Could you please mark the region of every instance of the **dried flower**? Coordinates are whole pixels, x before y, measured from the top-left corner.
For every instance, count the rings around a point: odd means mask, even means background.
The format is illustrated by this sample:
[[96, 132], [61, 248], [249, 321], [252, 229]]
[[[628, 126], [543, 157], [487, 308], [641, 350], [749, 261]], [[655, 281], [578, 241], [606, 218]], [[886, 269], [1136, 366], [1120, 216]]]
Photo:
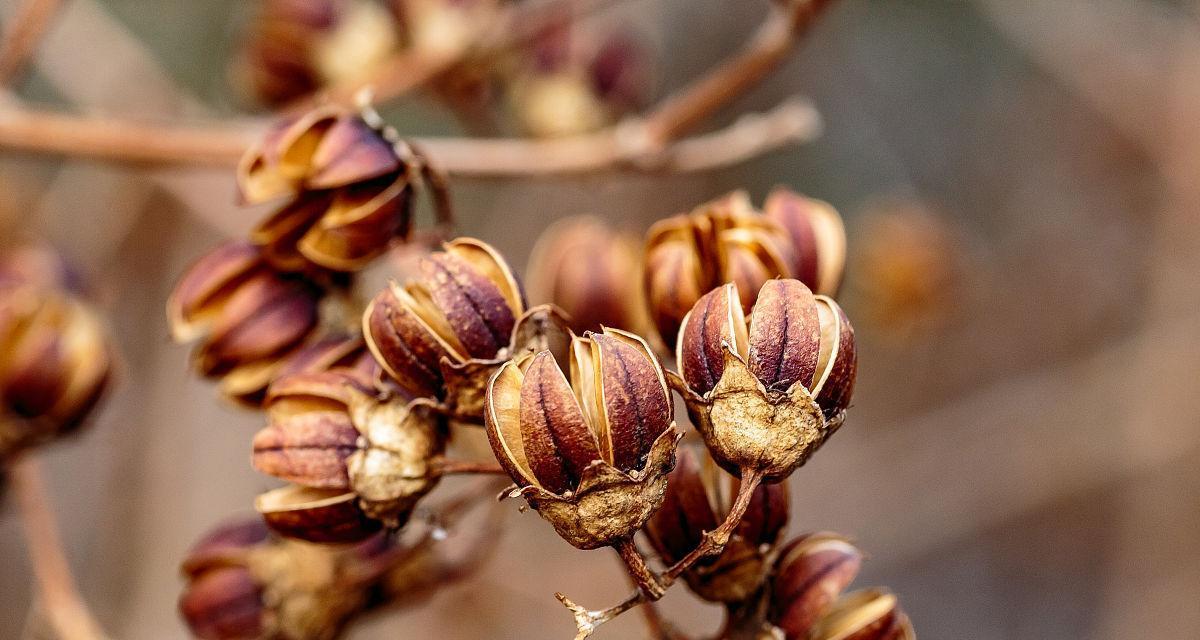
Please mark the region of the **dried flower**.
[[532, 300], [554, 304], [569, 315], [571, 328], [576, 332], [597, 331], [606, 326], [641, 333], [648, 328], [640, 288], [636, 286], [639, 272], [638, 247], [634, 239], [613, 229], [600, 219], [589, 216], [575, 216], [556, 222], [541, 235], [534, 248], [528, 264], [526, 280]]
[[285, 535], [318, 542], [356, 541], [382, 528], [396, 529], [403, 525], [419, 499], [431, 490], [440, 478], [436, 460], [443, 451], [447, 435], [445, 422], [431, 411], [427, 400], [410, 401], [401, 397], [379, 397], [368, 380], [347, 370], [310, 374], [295, 374], [274, 382], [265, 401], [269, 424], [253, 438], [253, 464], [259, 470], [294, 484], [259, 496], [257, 507], [272, 528]]
[[[786, 484], [760, 484], [744, 516], [721, 554], [701, 559], [683, 574], [690, 588], [703, 599], [715, 602], [738, 603], [746, 601], [761, 588], [770, 566], [768, 560], [788, 518], [788, 508]], [[647, 523], [646, 532], [664, 562], [670, 565], [680, 561], [703, 542], [704, 533], [716, 529], [728, 514], [733, 496], [737, 494], [737, 480], [719, 471], [706, 456], [703, 466], [688, 449], [680, 449], [676, 468], [670, 475], [663, 504]]]
[[23, 275], [19, 263], [29, 266], [25, 258], [6, 260], [0, 269], [0, 312], [0, 459], [20, 449], [36, 445], [69, 432], [80, 425], [100, 398], [111, 375], [113, 365], [110, 338], [101, 321], [85, 303], [57, 287], [60, 281], [49, 273]]
[[523, 294], [511, 269], [495, 249], [476, 239], [460, 238], [447, 243], [442, 251], [424, 258], [421, 263], [422, 277], [402, 285], [394, 282], [371, 302], [363, 314], [363, 330], [368, 346], [387, 374], [413, 395], [442, 398], [447, 411], [463, 419], [482, 421], [484, 392], [489, 378], [503, 362], [526, 351], [548, 348], [561, 353], [566, 350], [567, 334], [560, 315], [546, 306], [527, 310]]
[[685, 318], [676, 347], [682, 380], [677, 381], [694, 422], [715, 460], [733, 474], [751, 471], [767, 480], [782, 480], [800, 465], [840, 426], [851, 397], [857, 369], [857, 359], [853, 330], [837, 303], [825, 296], [816, 296], [798, 280], [768, 280], [761, 288], [747, 324], [737, 284], [727, 284], [704, 295]]
[[269, 265], [258, 248], [246, 241], [228, 241], [198, 260], [179, 281], [167, 304], [167, 314], [173, 336], [179, 343], [198, 342], [193, 354], [194, 365], [202, 375], [219, 379], [221, 392], [228, 397], [256, 405], [267, 386], [287, 359], [313, 335], [317, 328], [317, 311], [321, 290], [306, 278], [281, 275]]
[[841, 594], [855, 578], [861, 566], [863, 554], [846, 539], [836, 534], [823, 532], [800, 536], [782, 547], [776, 560], [772, 579], [770, 619], [772, 623], [784, 630], [789, 638], [806, 638], [809, 631], [828, 611]]
[[825, 202], [803, 196], [783, 187], [778, 187], [769, 195], [764, 204], [764, 215], [786, 231], [790, 241], [790, 251], [792, 260], [791, 277], [799, 280], [815, 292], [835, 297], [841, 283], [846, 257], [846, 237], [843, 223], [840, 216], [832, 206]]
[[746, 193], [738, 191], [698, 207], [692, 212], [656, 222], [647, 233], [643, 284], [651, 315], [665, 344], [674, 344], [680, 324], [688, 311], [704, 293], [727, 282], [736, 282], [747, 297], [742, 301], [745, 309], [749, 309], [753, 294], [765, 281], [778, 276], [790, 276], [792, 262], [786, 234], [779, 226], [755, 212]]
[[658, 361], [644, 339], [612, 328], [571, 340], [570, 382], [549, 350], [503, 365], [489, 383], [485, 426], [495, 455], [519, 488], [519, 492], [570, 544], [585, 550], [629, 540], [662, 501], [667, 472], [673, 467], [677, 434], [673, 422], [671, 397]]
[[386, 250], [393, 237], [407, 237], [411, 227], [411, 210], [417, 160], [401, 158], [394, 133], [375, 128], [360, 114], [334, 106], [324, 106], [279, 124], [242, 157], [238, 170], [238, 182], [242, 197], [249, 205], [287, 196], [287, 202], [257, 226], [250, 236], [275, 268], [285, 271], [305, 271], [314, 267], [342, 272], [356, 272]]
[[357, 0], [265, 0], [244, 34], [241, 53], [233, 69], [234, 78], [260, 102], [268, 106], [280, 106], [313, 93], [331, 83], [351, 78], [376, 65], [396, 44], [395, 25], [385, 10], [373, 2]]

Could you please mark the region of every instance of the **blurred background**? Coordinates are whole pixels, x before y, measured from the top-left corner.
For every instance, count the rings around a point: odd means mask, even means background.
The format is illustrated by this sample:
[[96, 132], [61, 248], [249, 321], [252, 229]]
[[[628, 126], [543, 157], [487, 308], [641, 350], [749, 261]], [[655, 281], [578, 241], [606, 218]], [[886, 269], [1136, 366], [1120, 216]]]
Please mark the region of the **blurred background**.
[[[1200, 4], [1190, 0], [845, 0], [837, 2], [776, 75], [729, 107], [715, 125], [797, 93], [810, 97], [825, 120], [822, 138], [725, 169], [684, 176], [605, 174], [565, 179], [462, 180], [452, 186], [463, 233], [484, 238], [521, 265], [539, 231], [556, 217], [592, 212], [641, 234], [650, 223], [733, 189], [746, 188], [758, 203], [776, 183], [831, 202], [844, 215], [850, 240], [847, 282], [841, 298], [857, 329], [862, 366], [847, 426], [792, 479], [793, 532], [828, 528], [852, 536], [870, 555], [857, 585], [888, 585], [898, 593], [921, 638], [1189, 638], [1200, 623], [1200, 249]], [[59, 520], [82, 591], [112, 637], [133, 640], [187, 637], [174, 605], [181, 586], [178, 562], [196, 536], [223, 518], [251, 510], [254, 496], [274, 484], [249, 466], [249, 441], [262, 417], [227, 405], [187, 369], [187, 348], [171, 344], [162, 308], [176, 278], [203, 250], [252, 225], [260, 212], [236, 208], [233, 171], [142, 169], [4, 153], [0, 157], [0, 243], [42, 238], [68, 253], [95, 282], [124, 357], [120, 381], [89, 430], [43, 454]], [[24, 101], [82, 111], [168, 121], [231, 117], [247, 108], [228, 71], [256, 1], [70, 0], [61, 9], [18, 93]], [[566, 638], [572, 622], [551, 596], [557, 590], [595, 606], [615, 601], [628, 590], [613, 554], [575, 552], [535, 515], [511, 506], [497, 555], [476, 578], [446, 589], [418, 609], [373, 617], [351, 631], [350, 638]], [[599, 20], [632, 27], [645, 40], [655, 79], [650, 97], [665, 95], [739, 47], [763, 17], [766, 3], [705, 0], [636, 0], [599, 13]], [[19, 638], [31, 598], [30, 573], [12, 508], [0, 509], [0, 638]], [[462, 134], [464, 128], [439, 102], [418, 95], [389, 107], [384, 115], [406, 135]], [[664, 611], [694, 634], [714, 629], [720, 616], [679, 589], [665, 598]], [[599, 638], [638, 637], [641, 620], [631, 614], [603, 629]]]

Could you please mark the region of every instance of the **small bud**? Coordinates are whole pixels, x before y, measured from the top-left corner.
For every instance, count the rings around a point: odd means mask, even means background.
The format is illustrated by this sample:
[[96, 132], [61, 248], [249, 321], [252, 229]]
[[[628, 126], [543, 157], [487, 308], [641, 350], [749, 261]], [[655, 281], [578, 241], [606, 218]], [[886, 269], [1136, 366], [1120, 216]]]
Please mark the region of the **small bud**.
[[61, 281], [46, 274], [25, 276], [14, 266], [0, 285], [0, 393], [0, 458], [26, 447], [33, 446], [70, 432], [86, 418], [105, 390], [113, 368], [110, 339], [101, 321], [86, 304], [58, 287]]
[[199, 341], [193, 353], [193, 362], [203, 376], [221, 379], [221, 391], [229, 397], [255, 404], [284, 361], [312, 335], [317, 325], [318, 288], [302, 278], [284, 276], [271, 269], [256, 246], [242, 241], [231, 241], [219, 246], [196, 262], [179, 281], [167, 304], [167, 313], [173, 336], [178, 343]]
[[[684, 577], [692, 591], [705, 600], [716, 602], [737, 603], [747, 600], [762, 587], [769, 566], [767, 561], [788, 517], [786, 485], [779, 483], [759, 485], [745, 514], [730, 541], [719, 555], [703, 558], [685, 572]], [[717, 528], [728, 514], [731, 498], [737, 491], [737, 480], [717, 470], [706, 455], [703, 467], [689, 450], [684, 449], [679, 452], [676, 469], [670, 475], [663, 504], [647, 523], [646, 531], [655, 548], [667, 565], [676, 563], [701, 544], [704, 534]]]
[[833, 533], [815, 533], [796, 538], [782, 547], [775, 562], [769, 617], [772, 623], [782, 629], [789, 638], [807, 638], [810, 631], [830, 609], [841, 594], [856, 577], [862, 562], [862, 553], [844, 538]]
[[857, 370], [857, 359], [853, 330], [837, 303], [824, 296], [815, 296], [798, 280], [769, 280], [761, 288], [747, 324], [737, 284], [727, 284], [704, 295], [683, 320], [677, 347], [677, 359], [682, 374], [680, 383], [689, 411], [715, 460], [733, 474], [752, 468], [771, 480], [783, 479], [799, 466], [841, 425], [852, 393]]
[[502, 365], [488, 386], [485, 422], [493, 452], [529, 502], [567, 542], [581, 549], [592, 549], [627, 539], [644, 524], [662, 500], [666, 474], [674, 464], [677, 435], [672, 418], [671, 396], [657, 358], [643, 339], [613, 328], [571, 340], [570, 381], [549, 350]]
[[907, 616], [900, 608], [895, 595], [883, 589], [867, 589], [849, 594], [840, 599], [827, 614], [823, 617], [806, 637], [811, 640], [915, 640], [915, 633]]
[[317, 108], [270, 131], [261, 142], [244, 155], [238, 167], [238, 182], [243, 200], [253, 204], [287, 196], [289, 200], [252, 231], [251, 238], [275, 268], [284, 271], [304, 271], [312, 267], [341, 272], [356, 272], [386, 250], [392, 237], [406, 237], [410, 231], [412, 189], [409, 173], [390, 140], [355, 113], [332, 106]]
[[376, 398], [369, 382], [348, 369], [322, 373], [289, 375], [273, 384], [265, 402], [269, 424], [256, 435], [253, 444], [253, 464], [258, 470], [295, 484], [260, 496], [258, 505], [271, 527], [285, 535], [315, 541], [353, 541], [384, 527], [393, 529], [402, 526], [418, 500], [435, 486], [439, 478], [432, 461], [443, 452], [446, 437], [445, 426], [423, 401]]
[[612, 229], [601, 220], [587, 216], [577, 216], [558, 221], [542, 234], [532, 252], [526, 271], [531, 300], [553, 304], [568, 313], [572, 330], [580, 333], [610, 327], [636, 332], [648, 328], [640, 288], [635, 285], [639, 276], [638, 247], [633, 239]]
[[704, 293], [727, 282], [735, 282], [746, 297], [741, 300], [745, 312], [753, 302], [753, 293], [767, 280], [777, 277], [791, 277], [791, 252], [786, 234], [779, 226], [755, 211], [744, 192], [734, 192], [722, 198], [699, 206], [693, 212], [659, 221], [647, 233], [643, 282], [648, 305], [653, 319], [665, 344], [673, 344], [684, 316]]
[[817, 293], [835, 297], [841, 283], [846, 257], [846, 235], [841, 217], [833, 207], [825, 202], [805, 197], [785, 188], [775, 188], [764, 203], [764, 215], [785, 230], [790, 239], [792, 266], [792, 275]]
[[421, 260], [421, 277], [402, 286], [394, 282], [369, 304], [363, 315], [363, 332], [369, 348], [386, 373], [402, 387], [414, 395], [440, 398], [451, 412], [465, 419], [482, 421], [484, 389], [494, 370], [511, 357], [536, 347], [564, 351], [567, 332], [556, 312], [544, 306], [527, 311], [523, 294], [513, 273], [497, 251], [485, 243], [469, 238], [460, 238], [446, 244], [444, 250]]

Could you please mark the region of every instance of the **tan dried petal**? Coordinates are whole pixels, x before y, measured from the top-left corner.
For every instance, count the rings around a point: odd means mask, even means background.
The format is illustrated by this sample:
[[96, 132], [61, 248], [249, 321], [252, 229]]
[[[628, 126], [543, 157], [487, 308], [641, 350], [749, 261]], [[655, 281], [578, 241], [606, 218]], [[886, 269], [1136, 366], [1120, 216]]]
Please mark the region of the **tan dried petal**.
[[822, 347], [817, 370], [819, 377], [813, 386], [813, 395], [827, 417], [831, 419], [844, 411], [850, 404], [857, 373], [857, 352], [853, 328], [841, 307], [833, 300], [825, 296], [818, 296], [816, 300], [821, 323]]
[[797, 382], [811, 388], [818, 361], [821, 342], [821, 329], [816, 300], [807, 287], [798, 280], [770, 280], [762, 286], [752, 312], [749, 330], [749, 352], [748, 363], [753, 374], [770, 389], [784, 391]]
[[519, 363], [527, 364], [532, 361], [532, 355], [520, 361], [511, 361], [502, 365], [489, 381], [484, 418], [485, 430], [495, 457], [515, 483], [523, 487], [537, 483], [524, 449], [521, 426], [520, 405], [524, 375]]
[[354, 272], [362, 269], [372, 260], [385, 252], [394, 237], [407, 237], [411, 226], [411, 189], [404, 175], [388, 175], [376, 180], [353, 184], [337, 191], [324, 214], [299, 240], [298, 249], [303, 256], [315, 264], [336, 271]]
[[379, 177], [401, 169], [401, 162], [391, 144], [357, 115], [346, 114], [337, 118], [324, 134], [309, 159], [310, 167], [306, 182], [309, 189], [326, 189], [345, 186]]

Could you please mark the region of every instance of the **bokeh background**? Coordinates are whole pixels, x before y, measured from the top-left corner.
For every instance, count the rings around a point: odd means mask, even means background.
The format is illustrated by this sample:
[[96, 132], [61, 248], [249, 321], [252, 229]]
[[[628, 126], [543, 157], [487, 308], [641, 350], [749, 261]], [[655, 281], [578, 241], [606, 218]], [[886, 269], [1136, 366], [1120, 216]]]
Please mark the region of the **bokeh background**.
[[[453, 185], [463, 232], [489, 240], [522, 264], [538, 231], [558, 216], [593, 212], [634, 230], [734, 188], [747, 188], [758, 202], [775, 183], [833, 202], [848, 222], [850, 259], [844, 303], [859, 332], [861, 365], [854, 407], [845, 428], [793, 480], [793, 532], [828, 528], [851, 535], [871, 554], [857, 585], [885, 584], [898, 592], [922, 639], [1191, 638], [1200, 620], [1200, 179], [1200, 3], [1182, 0], [842, 0], [776, 75], [728, 108], [725, 119], [799, 93], [812, 98], [826, 122], [823, 138], [724, 170], [683, 177], [611, 175], [549, 180], [466, 181]], [[233, 173], [228, 171], [144, 170], [2, 153], [0, 162], [0, 242], [44, 238], [78, 261], [96, 284], [124, 356], [120, 382], [89, 431], [43, 454], [68, 549], [85, 597], [115, 639], [146, 640], [187, 637], [175, 611], [181, 555], [198, 533], [231, 514], [249, 512], [255, 495], [273, 484], [249, 466], [249, 440], [262, 418], [219, 403], [210, 385], [188, 374], [186, 348], [170, 343], [162, 307], [176, 276], [206, 248], [251, 226], [258, 212], [234, 207]], [[48, 34], [30, 77], [17, 88], [23, 100], [92, 112], [169, 121], [230, 116], [240, 108], [225, 75], [236, 34], [256, 3], [233, 0], [71, 0]], [[447, 589], [418, 609], [375, 617], [353, 629], [350, 638], [566, 638], [573, 625], [551, 596], [558, 589], [595, 606], [614, 601], [628, 590], [612, 554], [573, 551], [535, 516], [511, 507], [495, 557], [477, 578]], [[660, 96], [737, 48], [765, 12], [765, 3], [706, 0], [637, 0], [602, 17], [629, 22], [651, 38]], [[31, 598], [30, 573], [12, 508], [0, 507], [0, 638], [20, 638]], [[456, 133], [459, 125], [434, 103], [416, 96], [385, 113], [403, 132], [416, 135]], [[665, 599], [665, 611], [693, 633], [714, 629], [719, 615], [679, 589]], [[631, 614], [601, 631], [603, 638], [639, 637], [639, 619]]]

